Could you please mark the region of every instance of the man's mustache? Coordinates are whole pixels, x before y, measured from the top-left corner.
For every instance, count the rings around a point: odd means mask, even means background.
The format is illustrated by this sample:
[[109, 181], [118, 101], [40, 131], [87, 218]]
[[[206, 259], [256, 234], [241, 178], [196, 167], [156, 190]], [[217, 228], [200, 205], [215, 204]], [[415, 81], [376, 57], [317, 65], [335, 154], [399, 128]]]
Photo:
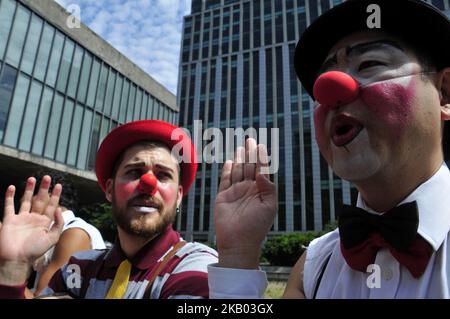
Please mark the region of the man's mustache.
[[161, 201], [157, 198], [142, 194], [143, 195], [139, 195], [128, 201], [127, 206], [129, 208], [133, 207], [134, 206], [138, 203], [146, 202], [150, 202], [158, 209], [162, 209], [160, 208], [164, 207], [163, 202]]

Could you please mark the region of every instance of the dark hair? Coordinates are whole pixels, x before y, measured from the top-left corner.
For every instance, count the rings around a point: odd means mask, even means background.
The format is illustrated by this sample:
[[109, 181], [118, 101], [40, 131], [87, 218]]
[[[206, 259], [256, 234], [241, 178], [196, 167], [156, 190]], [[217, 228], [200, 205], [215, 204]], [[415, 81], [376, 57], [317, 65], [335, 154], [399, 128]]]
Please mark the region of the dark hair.
[[[128, 149], [132, 147], [141, 145], [144, 146], [149, 146], [149, 148], [160, 147], [166, 148], [166, 149], [170, 151], [170, 148], [165, 144], [161, 142], [156, 141], [142, 140], [143, 141], [139, 141], [134, 144], [130, 146], [120, 153], [115, 162], [111, 174], [111, 178], [114, 179], [117, 173], [117, 171], [124, 158], [124, 156]], [[179, 183], [181, 183], [182, 177], [182, 173], [179, 162], [177, 166], [178, 169]]]
[[50, 190], [50, 193], [54, 186], [58, 183], [62, 185], [62, 193], [59, 201], [59, 205], [64, 207], [77, 213], [79, 199], [77, 190], [73, 183], [72, 179], [70, 178], [69, 174], [62, 172], [54, 170], [54, 171], [42, 169], [33, 174], [37, 181], [37, 185], [39, 185], [41, 180], [45, 175], [49, 175], [52, 179]]

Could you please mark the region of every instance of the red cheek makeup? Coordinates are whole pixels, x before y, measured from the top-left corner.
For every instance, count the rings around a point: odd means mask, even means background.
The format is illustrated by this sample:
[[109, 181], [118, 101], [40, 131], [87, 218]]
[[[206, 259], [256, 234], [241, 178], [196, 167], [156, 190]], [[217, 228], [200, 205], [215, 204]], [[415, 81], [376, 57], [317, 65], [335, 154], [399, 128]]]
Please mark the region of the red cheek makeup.
[[413, 106], [412, 106], [415, 94], [416, 79], [413, 75], [406, 78], [402, 78], [402, 82], [408, 82], [406, 83], [401, 83], [396, 79], [392, 79], [372, 84], [361, 89], [360, 98], [364, 103], [376, 116], [376, 120], [382, 122], [389, 127], [389, 128], [397, 137], [400, 136], [404, 129], [411, 120], [413, 116]]

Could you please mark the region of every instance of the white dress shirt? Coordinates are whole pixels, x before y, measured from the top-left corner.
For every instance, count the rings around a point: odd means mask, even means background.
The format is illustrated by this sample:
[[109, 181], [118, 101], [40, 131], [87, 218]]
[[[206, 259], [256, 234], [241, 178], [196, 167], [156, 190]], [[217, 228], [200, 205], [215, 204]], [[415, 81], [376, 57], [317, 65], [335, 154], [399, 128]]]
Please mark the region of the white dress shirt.
[[[312, 298], [316, 289], [318, 279], [323, 268], [323, 274], [315, 298], [450, 298], [450, 241], [449, 237], [450, 225], [450, 172], [445, 163], [430, 179], [421, 185], [399, 204], [416, 201], [418, 206], [419, 214], [419, 222], [418, 233], [433, 247], [434, 251], [423, 275], [419, 278], [414, 278], [404, 266], [400, 265], [387, 249], [379, 250], [376, 257], [375, 265], [370, 272], [365, 273], [353, 270], [346, 263], [341, 253], [339, 232], [336, 230], [312, 241], [307, 250], [303, 276], [305, 294], [307, 298]], [[262, 271], [256, 270], [233, 270], [215, 267], [211, 264], [209, 271], [210, 298], [261, 298], [267, 285], [267, 281]], [[364, 202], [359, 195], [356, 206], [373, 212]], [[246, 287], [245, 291], [240, 289]]]

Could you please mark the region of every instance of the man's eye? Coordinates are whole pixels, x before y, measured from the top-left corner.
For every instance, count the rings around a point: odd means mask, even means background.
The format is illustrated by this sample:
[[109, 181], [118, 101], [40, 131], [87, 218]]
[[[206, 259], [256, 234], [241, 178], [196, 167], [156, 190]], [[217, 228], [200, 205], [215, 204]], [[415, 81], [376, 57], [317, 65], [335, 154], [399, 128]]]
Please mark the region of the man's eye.
[[156, 175], [156, 176], [158, 179], [159, 180], [163, 180], [170, 179], [172, 178], [171, 174], [163, 172], [161, 172]]
[[362, 71], [362, 70], [377, 66], [385, 66], [386, 64], [379, 61], [371, 60], [367, 61], [365, 61], [360, 64], [358, 68], [358, 71]]
[[129, 170], [127, 173], [127, 175], [134, 177], [140, 176], [142, 175], [140, 171], [141, 170], [135, 169], [131, 169], [133, 170]]

